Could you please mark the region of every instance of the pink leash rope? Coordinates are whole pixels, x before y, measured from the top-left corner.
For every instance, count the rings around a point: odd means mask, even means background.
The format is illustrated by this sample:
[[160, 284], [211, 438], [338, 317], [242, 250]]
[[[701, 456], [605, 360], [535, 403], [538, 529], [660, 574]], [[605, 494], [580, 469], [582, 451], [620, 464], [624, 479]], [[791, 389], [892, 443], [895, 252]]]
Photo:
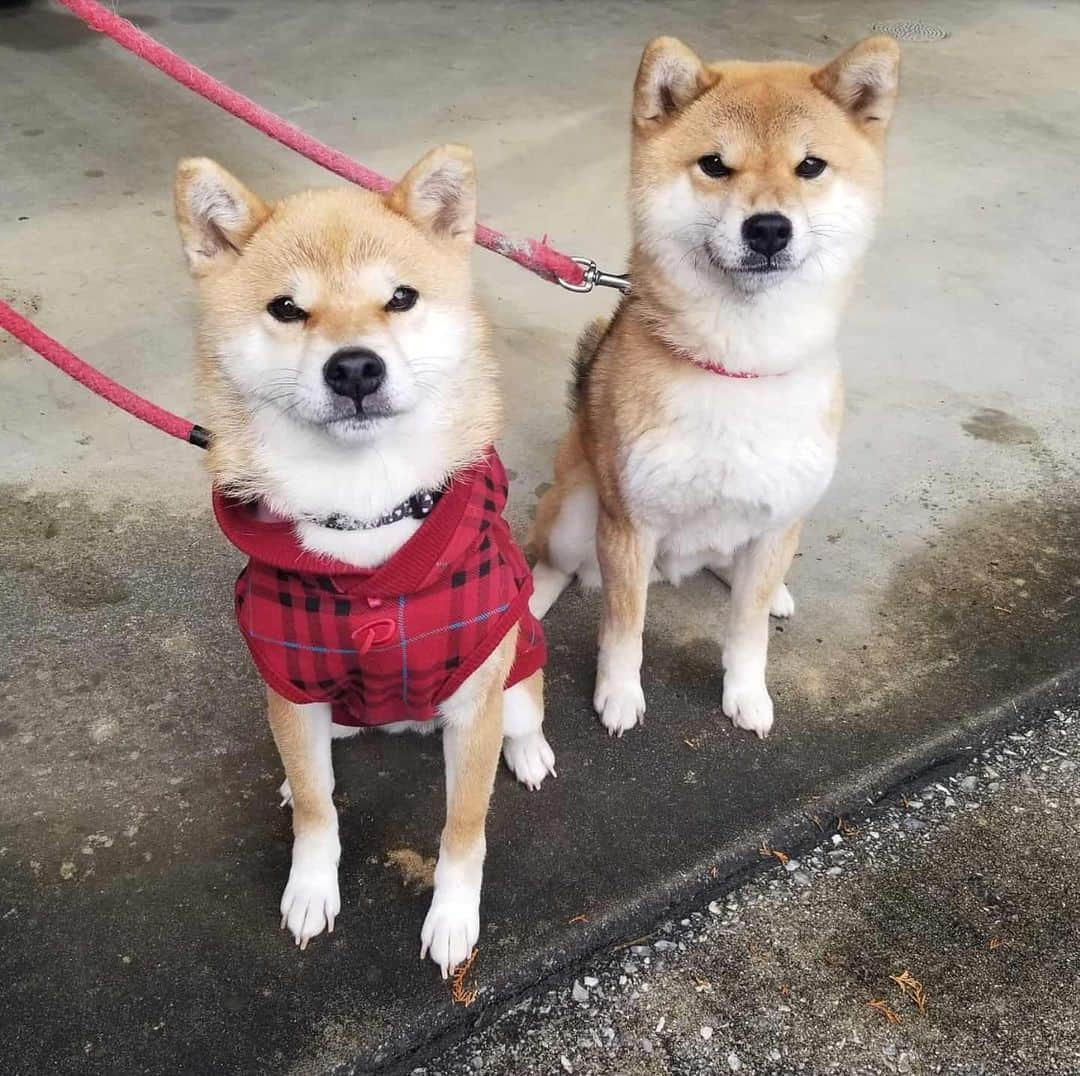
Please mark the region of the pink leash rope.
[[0, 327], [94, 393], [137, 418], [174, 437], [205, 448], [208, 443], [208, 431], [201, 427], [154, 404], [116, 382], [81, 359], [18, 313], [7, 303], [0, 301]]
[[[381, 192], [392, 188], [393, 182], [322, 142], [196, 67], [95, 0], [59, 0], [59, 2], [92, 29], [106, 35], [118, 44], [209, 101], [322, 167], [366, 189]], [[509, 259], [553, 283], [569, 285], [571, 290], [590, 290], [590, 265], [592, 269], [591, 283], [601, 283], [594, 265], [585, 259], [577, 260], [550, 248], [545, 237], [541, 240], [527, 239], [516, 241], [485, 225], [476, 225], [476, 243]]]

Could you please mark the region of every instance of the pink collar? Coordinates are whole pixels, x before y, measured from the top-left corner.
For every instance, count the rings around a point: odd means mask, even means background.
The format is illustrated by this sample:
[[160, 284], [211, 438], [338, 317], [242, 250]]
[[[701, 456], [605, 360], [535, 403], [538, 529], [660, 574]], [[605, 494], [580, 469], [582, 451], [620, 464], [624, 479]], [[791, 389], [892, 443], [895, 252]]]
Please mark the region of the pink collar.
[[701, 369], [713, 374], [724, 377], [736, 379], [755, 379], [769, 375], [746, 371], [742, 372], [732, 371], [720, 365], [689, 356], [687, 356], [691, 363]]
[[755, 379], [766, 377], [777, 376], [772, 374], [764, 374], [747, 371], [743, 372], [730, 370], [723, 366], [700, 358], [681, 347], [676, 347], [676, 352], [696, 367], [710, 373], [720, 376], [735, 379]]

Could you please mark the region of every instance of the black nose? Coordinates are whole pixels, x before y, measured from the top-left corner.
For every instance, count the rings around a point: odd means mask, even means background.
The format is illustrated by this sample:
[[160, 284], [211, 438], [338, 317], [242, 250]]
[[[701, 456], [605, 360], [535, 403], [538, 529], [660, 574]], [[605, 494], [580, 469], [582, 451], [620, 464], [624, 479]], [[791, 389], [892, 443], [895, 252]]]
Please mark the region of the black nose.
[[358, 403], [364, 397], [377, 391], [383, 383], [386, 373], [385, 362], [374, 352], [365, 348], [351, 348], [338, 351], [326, 362], [323, 371], [324, 380], [334, 393], [352, 398]]
[[745, 220], [742, 227], [743, 238], [750, 249], [769, 258], [785, 248], [790, 240], [792, 232], [791, 220], [780, 213], [771, 212], [752, 215]]

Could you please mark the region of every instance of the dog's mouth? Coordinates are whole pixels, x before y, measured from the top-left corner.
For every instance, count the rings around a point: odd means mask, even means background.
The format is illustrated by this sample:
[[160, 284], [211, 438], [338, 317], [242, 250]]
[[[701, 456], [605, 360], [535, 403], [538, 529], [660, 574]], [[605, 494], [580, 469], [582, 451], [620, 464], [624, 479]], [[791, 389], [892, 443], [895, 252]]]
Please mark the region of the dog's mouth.
[[753, 252], [743, 254], [735, 264], [718, 255], [710, 243], [707, 247], [710, 260], [713, 266], [725, 273], [744, 278], [761, 278], [781, 275], [797, 267], [789, 251], [785, 250], [773, 256], [767, 256]]
[[331, 430], [360, 429], [369, 429], [396, 416], [399, 412], [391, 407], [387, 401], [369, 397], [354, 400], [340, 397], [333, 401], [331, 413], [319, 423]]

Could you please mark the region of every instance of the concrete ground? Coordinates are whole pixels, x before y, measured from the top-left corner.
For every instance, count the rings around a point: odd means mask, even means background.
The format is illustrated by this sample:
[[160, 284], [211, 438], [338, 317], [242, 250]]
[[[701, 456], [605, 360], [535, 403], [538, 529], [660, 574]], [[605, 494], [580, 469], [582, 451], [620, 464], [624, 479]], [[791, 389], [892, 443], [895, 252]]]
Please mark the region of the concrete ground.
[[[944, 28], [949, 38], [905, 46], [903, 99], [891, 141], [889, 207], [842, 341], [850, 394], [839, 476], [809, 525], [792, 580], [798, 617], [777, 630], [771, 657], [779, 726], [766, 744], [751, 742], [718, 717], [724, 590], [705, 579], [652, 593], [646, 644], [650, 723], [618, 744], [603, 738], [589, 711], [596, 599], [570, 593], [551, 616], [550, 730], [561, 777], [537, 797], [500, 778], [492, 816], [477, 1007], [508, 998], [611, 942], [650, 932], [667, 908], [717, 895], [753, 861], [762, 836], [788, 847], [814, 836], [806, 815], [846, 809], [1010, 722], [1016, 697], [1037, 687], [1042, 701], [1067, 698], [1080, 658], [1076, 387], [1080, 314], [1069, 272], [1080, 231], [1075, 63], [1080, 7], [1046, 2], [770, 3], [409, 4], [123, 2], [120, 11], [226, 81], [364, 162], [394, 175], [437, 140], [468, 141], [478, 152], [484, 219], [620, 268], [627, 240], [624, 206], [629, 88], [642, 43], [659, 32], [677, 34], [709, 55], [827, 57], [883, 20], [909, 17]], [[0, 341], [0, 671], [4, 709], [0, 722], [0, 1046], [12, 1071], [207, 1071], [321, 1071], [341, 1062], [380, 1069], [471, 1020], [413, 953], [427, 897], [401, 866], [433, 855], [442, 803], [438, 745], [372, 738], [339, 751], [346, 912], [334, 937], [298, 955], [274, 929], [287, 857], [287, 821], [272, 802], [279, 770], [260, 714], [259, 689], [230, 622], [229, 593], [239, 560], [214, 531], [199, 454], [113, 411], [5, 338]], [[172, 409], [191, 415], [192, 289], [181, 266], [168, 192], [177, 157], [211, 154], [269, 197], [328, 177], [177, 87], [45, 2], [0, 6], [0, 293], [84, 356]], [[612, 295], [571, 296], [482, 251], [474, 263], [505, 367], [513, 524], [523, 534], [561, 432], [567, 357], [581, 324], [610, 306]]]

